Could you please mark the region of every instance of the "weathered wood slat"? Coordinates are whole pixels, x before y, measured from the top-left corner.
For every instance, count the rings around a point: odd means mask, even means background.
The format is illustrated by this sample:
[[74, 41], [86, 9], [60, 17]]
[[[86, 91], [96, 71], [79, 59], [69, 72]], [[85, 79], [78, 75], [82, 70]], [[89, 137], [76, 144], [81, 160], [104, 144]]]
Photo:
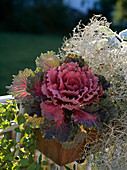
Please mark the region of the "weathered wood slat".
[[15, 98], [11, 95], [3, 95], [5, 96], [0, 96], [0, 103], [3, 103], [7, 101], [5, 100], [10, 100]]

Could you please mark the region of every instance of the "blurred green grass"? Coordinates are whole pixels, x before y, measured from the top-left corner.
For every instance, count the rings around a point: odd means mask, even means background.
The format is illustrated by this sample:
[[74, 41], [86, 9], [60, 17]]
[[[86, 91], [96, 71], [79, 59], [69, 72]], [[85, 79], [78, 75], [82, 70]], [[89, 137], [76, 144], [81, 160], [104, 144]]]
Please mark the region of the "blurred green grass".
[[60, 48], [62, 44], [63, 38], [63, 36], [61, 35], [40, 35], [24, 34], [14, 33], [0, 32], [0, 95], [6, 95], [7, 93], [7, 89], [4, 87], [11, 85], [12, 79], [12, 75], [17, 75], [19, 71], [19, 70], [23, 70], [26, 68], [30, 68], [34, 70], [35, 70], [35, 60], [37, 56], [40, 56], [40, 54], [48, 51], [52, 50], [56, 52], [58, 51], [58, 48]]

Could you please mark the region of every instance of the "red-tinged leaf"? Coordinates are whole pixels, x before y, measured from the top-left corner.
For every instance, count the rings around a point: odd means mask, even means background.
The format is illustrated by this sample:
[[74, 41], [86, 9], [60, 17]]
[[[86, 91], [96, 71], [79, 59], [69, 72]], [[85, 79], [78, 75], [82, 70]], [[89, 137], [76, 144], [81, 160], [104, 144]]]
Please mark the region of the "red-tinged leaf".
[[52, 102], [44, 101], [46, 102], [42, 102], [41, 105], [42, 112], [42, 116], [47, 118], [48, 119], [58, 121], [58, 120], [62, 120], [64, 117], [64, 112], [58, 105], [54, 105]]
[[46, 122], [45, 123], [43, 127], [43, 125], [41, 126], [42, 134], [44, 136], [44, 140], [45, 139], [51, 140], [54, 136], [55, 137], [57, 141], [62, 142], [66, 142], [68, 139], [70, 135], [72, 128], [72, 124], [71, 122], [67, 122], [63, 119], [57, 121], [56, 122], [53, 120]]
[[47, 97], [43, 94], [43, 93], [41, 89], [41, 87], [43, 83], [43, 75], [37, 74], [35, 74], [29, 77], [27, 83], [28, 81], [27, 86], [27, 91], [32, 94], [33, 97], [37, 97], [39, 99], [43, 99]]
[[85, 125], [87, 127], [96, 126], [94, 127], [98, 128], [98, 124], [97, 119], [98, 119], [97, 115], [93, 114], [90, 114], [81, 110], [76, 110], [73, 116], [73, 119], [75, 123], [81, 123], [81, 125]]
[[42, 132], [44, 136], [45, 139], [49, 139], [49, 140], [53, 138], [54, 136], [58, 141], [63, 142], [67, 141], [69, 136], [70, 136], [70, 133], [72, 129], [72, 125], [71, 121], [67, 121], [65, 117], [65, 113], [64, 113], [63, 109], [62, 109], [55, 105], [51, 102], [46, 102], [48, 101], [41, 103], [42, 112], [42, 116], [45, 116], [48, 120], [52, 120], [50, 121], [48, 121], [44, 124], [47, 126], [42, 126], [42, 128], [41, 128], [43, 132]]
[[12, 85], [9, 89], [9, 93], [13, 95], [17, 100], [25, 101], [29, 99], [32, 99], [32, 97], [30, 93], [28, 92], [27, 91], [27, 80], [30, 75], [32, 72], [32, 70], [30, 69], [25, 69], [24, 71], [20, 71], [18, 75], [16, 76], [14, 76], [13, 84]]
[[36, 64], [38, 68], [44, 70], [42, 71], [47, 71], [49, 68], [54, 67], [58, 67], [59, 65], [59, 60], [55, 55], [53, 51], [50, 52], [48, 52], [43, 54], [42, 53], [40, 57], [36, 59]]

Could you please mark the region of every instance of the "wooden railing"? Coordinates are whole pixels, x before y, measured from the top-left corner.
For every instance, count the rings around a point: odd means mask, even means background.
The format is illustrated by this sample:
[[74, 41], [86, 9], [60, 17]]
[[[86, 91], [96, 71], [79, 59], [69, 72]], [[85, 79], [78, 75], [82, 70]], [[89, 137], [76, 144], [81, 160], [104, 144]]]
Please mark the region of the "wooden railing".
[[0, 103], [3, 103], [7, 101], [5, 100], [10, 100], [15, 98], [11, 96], [13, 95], [3, 95], [5, 96], [0, 96]]

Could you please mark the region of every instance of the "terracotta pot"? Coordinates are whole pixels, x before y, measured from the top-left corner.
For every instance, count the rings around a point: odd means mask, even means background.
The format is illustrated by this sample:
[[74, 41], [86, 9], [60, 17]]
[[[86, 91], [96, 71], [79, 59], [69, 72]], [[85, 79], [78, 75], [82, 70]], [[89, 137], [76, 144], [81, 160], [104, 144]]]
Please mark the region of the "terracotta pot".
[[84, 138], [84, 140], [75, 147], [70, 149], [65, 149], [61, 143], [59, 142], [54, 138], [51, 140], [47, 140], [43, 139], [40, 129], [38, 132], [39, 140], [37, 140], [37, 149], [47, 157], [54, 161], [57, 164], [61, 166], [65, 165], [74, 161], [78, 160], [82, 157], [84, 149], [85, 144], [96, 139], [96, 131], [94, 130], [88, 132], [87, 137], [88, 138]]

